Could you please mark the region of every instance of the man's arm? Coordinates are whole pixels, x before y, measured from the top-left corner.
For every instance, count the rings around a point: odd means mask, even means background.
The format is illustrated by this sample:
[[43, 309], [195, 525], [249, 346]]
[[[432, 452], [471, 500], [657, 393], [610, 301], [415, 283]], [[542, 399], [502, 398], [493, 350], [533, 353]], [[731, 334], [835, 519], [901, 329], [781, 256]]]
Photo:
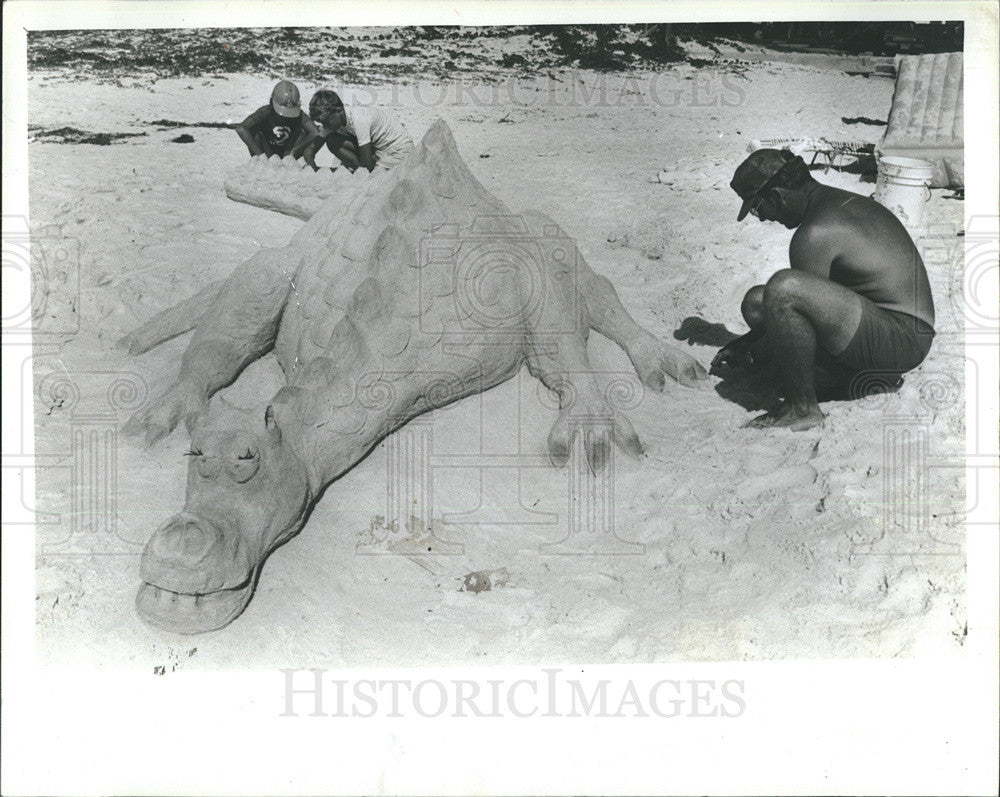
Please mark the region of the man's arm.
[[790, 268], [807, 272], [829, 280], [833, 261], [840, 251], [836, 244], [837, 235], [825, 226], [817, 224], [802, 224], [796, 231], [791, 240], [789, 248], [789, 260]]

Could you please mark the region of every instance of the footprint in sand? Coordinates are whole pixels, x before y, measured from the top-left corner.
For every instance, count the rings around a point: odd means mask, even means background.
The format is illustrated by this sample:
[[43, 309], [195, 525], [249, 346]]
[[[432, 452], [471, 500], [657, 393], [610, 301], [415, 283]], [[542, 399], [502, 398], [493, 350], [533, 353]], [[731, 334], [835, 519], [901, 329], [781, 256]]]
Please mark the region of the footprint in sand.
[[818, 451], [818, 442], [806, 439], [783, 442], [775, 444], [758, 444], [747, 448], [745, 463], [740, 469], [741, 478], [736, 488], [736, 496], [742, 500], [753, 498], [765, 492], [777, 490], [785, 491], [811, 485], [816, 482], [818, 474], [815, 468], [810, 462]]

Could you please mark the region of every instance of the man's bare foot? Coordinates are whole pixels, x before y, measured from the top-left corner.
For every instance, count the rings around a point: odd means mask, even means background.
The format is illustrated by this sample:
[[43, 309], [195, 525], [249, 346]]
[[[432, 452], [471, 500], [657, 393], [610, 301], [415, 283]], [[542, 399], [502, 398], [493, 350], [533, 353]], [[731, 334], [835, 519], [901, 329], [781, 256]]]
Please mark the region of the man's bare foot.
[[798, 408], [785, 401], [779, 408], [755, 418], [744, 424], [744, 428], [787, 428], [793, 431], [800, 431], [823, 426], [825, 417], [817, 404], [807, 408]]

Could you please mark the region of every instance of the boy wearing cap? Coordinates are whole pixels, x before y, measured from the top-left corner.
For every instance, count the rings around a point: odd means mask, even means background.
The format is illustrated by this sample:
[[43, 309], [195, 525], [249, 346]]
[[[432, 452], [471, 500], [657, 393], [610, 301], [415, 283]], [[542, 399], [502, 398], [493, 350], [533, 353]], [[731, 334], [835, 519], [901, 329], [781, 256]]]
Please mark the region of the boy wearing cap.
[[301, 157], [307, 145], [314, 139], [322, 135], [309, 118], [301, 112], [299, 90], [291, 81], [281, 81], [273, 89], [270, 102], [255, 111], [236, 127], [236, 131], [249, 150], [251, 156], [266, 155]]
[[351, 171], [363, 167], [372, 172], [376, 167], [390, 169], [402, 161], [414, 147], [413, 141], [403, 126], [386, 110], [354, 106], [345, 106], [338, 94], [330, 90], [322, 89], [314, 94], [309, 104], [309, 114], [312, 120], [323, 127], [323, 137], [315, 140], [306, 147], [304, 158], [315, 167], [314, 158], [317, 151], [324, 145]]
[[871, 371], [890, 382], [901, 383], [900, 375], [917, 367], [925, 359], [934, 335], [934, 308], [925, 266], [907, 230], [889, 210], [872, 199], [814, 181], [802, 159], [787, 151], [764, 149], [752, 153], [736, 170], [730, 185], [743, 200], [738, 221], [751, 214], [762, 222], [776, 221], [795, 231], [789, 249], [790, 268], [778, 271], [765, 284], [752, 287], [745, 296], [740, 310], [752, 331], [720, 349], [712, 364], [714, 372], [722, 367], [743, 368], [753, 365], [755, 351], [770, 354], [782, 377], [783, 405], [747, 423], [756, 429], [777, 426], [799, 431], [822, 425], [824, 418], [815, 394], [816, 358], [831, 360], [842, 371], [853, 376]]

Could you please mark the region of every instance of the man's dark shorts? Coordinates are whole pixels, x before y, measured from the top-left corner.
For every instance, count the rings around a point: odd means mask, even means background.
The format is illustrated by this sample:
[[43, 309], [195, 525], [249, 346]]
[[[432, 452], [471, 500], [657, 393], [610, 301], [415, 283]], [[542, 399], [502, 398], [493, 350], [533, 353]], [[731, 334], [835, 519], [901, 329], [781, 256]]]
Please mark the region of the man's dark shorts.
[[838, 364], [855, 371], [878, 371], [902, 374], [915, 368], [923, 362], [930, 348], [935, 333], [932, 327], [921, 319], [906, 313], [890, 310], [865, 301], [859, 326], [854, 336], [844, 351], [834, 359]]

